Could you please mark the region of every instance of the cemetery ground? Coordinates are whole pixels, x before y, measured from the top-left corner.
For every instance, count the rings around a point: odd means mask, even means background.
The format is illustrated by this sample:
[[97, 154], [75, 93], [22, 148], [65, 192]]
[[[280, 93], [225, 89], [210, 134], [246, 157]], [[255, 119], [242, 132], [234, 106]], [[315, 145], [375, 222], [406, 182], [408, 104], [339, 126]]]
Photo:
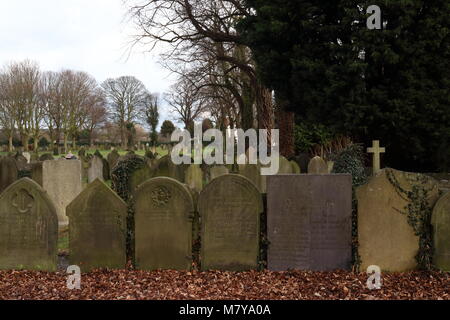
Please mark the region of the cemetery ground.
[[443, 272], [424, 272], [384, 273], [382, 277], [382, 288], [378, 290], [368, 290], [366, 283], [368, 276], [364, 273], [354, 273], [346, 271], [328, 272], [309, 272], [293, 271], [281, 272], [259, 271], [244, 272], [194, 271], [166, 271], [98, 270], [82, 275], [81, 290], [70, 290], [66, 288], [67, 274], [61, 270], [56, 273], [16, 271], [0, 271], [0, 299], [50, 300], [183, 300], [388, 300], [450, 300], [450, 276]]

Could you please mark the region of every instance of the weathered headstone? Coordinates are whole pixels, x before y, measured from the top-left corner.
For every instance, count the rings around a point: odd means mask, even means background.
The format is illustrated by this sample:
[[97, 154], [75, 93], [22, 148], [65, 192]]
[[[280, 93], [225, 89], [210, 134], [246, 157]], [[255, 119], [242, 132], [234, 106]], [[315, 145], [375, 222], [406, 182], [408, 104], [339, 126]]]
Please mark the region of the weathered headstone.
[[380, 147], [380, 144], [379, 140], [374, 140], [372, 146], [373, 147], [367, 148], [367, 153], [372, 153], [373, 171], [374, 174], [378, 173], [381, 169], [381, 163], [380, 154], [385, 153], [387, 149]]
[[225, 175], [229, 173], [229, 169], [226, 167], [222, 165], [214, 165], [216, 166], [212, 166], [209, 171], [210, 171], [210, 180], [212, 180], [223, 175]]
[[107, 158], [108, 164], [109, 162], [109, 168], [111, 172], [117, 163], [120, 157], [120, 156], [117, 150], [115, 149], [108, 154]]
[[67, 206], [67, 214], [70, 220], [69, 237], [70, 264], [79, 266], [83, 272], [87, 272], [99, 268], [124, 269], [126, 265], [126, 233], [127, 227], [126, 222], [127, 210], [127, 206], [124, 201], [105, 184], [98, 179], [93, 182]]
[[327, 164], [321, 157], [317, 156], [312, 159], [311, 160], [308, 166], [308, 174], [328, 174], [328, 166]]
[[91, 183], [97, 179], [104, 181], [103, 170], [103, 160], [99, 157], [98, 156], [94, 156], [90, 161], [90, 163], [88, 171], [88, 183]]
[[192, 260], [192, 223], [195, 209], [193, 199], [187, 187], [174, 179], [165, 177], [158, 177], [150, 180], [138, 187], [135, 196], [135, 251], [136, 265], [137, 269], [152, 270], [160, 269], [187, 270], [191, 268]]
[[270, 243], [268, 250], [268, 266], [271, 271], [286, 271], [290, 269], [321, 271], [327, 271], [339, 269], [349, 270], [351, 266], [352, 240], [352, 223], [351, 219], [352, 211], [352, 184], [351, 175], [277, 175], [268, 177], [267, 201], [268, 239]]
[[24, 178], [12, 184], [0, 196], [0, 269], [14, 269], [56, 271], [57, 265], [57, 255], [58, 221], [55, 208], [45, 191], [35, 182], [27, 178]]
[[154, 172], [154, 177], [169, 177], [175, 179], [180, 182], [185, 183], [185, 171], [187, 166], [183, 164], [179, 165], [175, 165], [172, 161], [170, 155], [166, 155], [158, 160], [155, 165]]
[[48, 154], [44, 154], [39, 157], [39, 161], [43, 161], [54, 160], [54, 156], [52, 154], [46, 153]]
[[[80, 194], [82, 190], [81, 175], [81, 162], [78, 160], [62, 160], [45, 161], [41, 164], [37, 163], [33, 169], [32, 176], [33, 180], [39, 183], [48, 194], [55, 206], [57, 212], [59, 225], [68, 225], [68, 219], [66, 215], [66, 206], [72, 202], [74, 198]], [[41, 170], [38, 165], [43, 165]]]
[[194, 190], [198, 192], [200, 192], [203, 188], [203, 172], [199, 165], [198, 165], [193, 164], [188, 166], [187, 170], [185, 172], [185, 181], [188, 186]]
[[257, 164], [256, 165], [252, 164], [247, 164], [243, 165], [239, 165], [239, 174], [245, 177], [251, 181], [258, 189], [261, 193], [265, 193], [265, 190], [263, 190], [263, 178], [261, 175], [261, 165]]
[[279, 159], [279, 169], [278, 174], [290, 174], [294, 173], [294, 169], [291, 162], [286, 158], [284, 156], [280, 156]]
[[0, 193], [4, 191], [8, 186], [15, 182], [18, 178], [18, 168], [17, 163], [15, 159], [11, 157], [2, 157], [0, 160]]
[[433, 231], [434, 253], [433, 262], [435, 266], [439, 269], [443, 271], [450, 271], [450, 192], [447, 192], [438, 200], [433, 210], [432, 219]]
[[301, 174], [301, 169], [297, 162], [292, 160], [291, 163], [294, 175], [295, 174]]
[[260, 215], [263, 211], [263, 202], [261, 194], [251, 181], [240, 175], [229, 174], [220, 176], [209, 183], [203, 190], [199, 198], [198, 210], [202, 221], [201, 232], [202, 245], [201, 250], [201, 262], [203, 271], [213, 269], [238, 271], [245, 270], [257, 269], [258, 263], [260, 232]]
[[368, 266], [375, 265], [386, 271], [397, 272], [408, 271], [417, 267], [417, 262], [415, 258], [419, 249], [419, 238], [415, 234], [413, 227], [409, 225], [406, 213], [406, 208], [410, 202], [401, 194], [390, 180], [388, 176], [394, 177], [402, 190], [412, 190], [413, 185], [421, 186], [428, 190], [429, 202], [432, 206], [437, 199], [438, 193], [437, 181], [429, 177], [420, 174], [408, 173], [385, 168], [377, 174], [365, 185], [358, 188], [356, 192], [358, 203], [358, 229], [359, 251], [361, 262], [361, 269], [366, 270]]

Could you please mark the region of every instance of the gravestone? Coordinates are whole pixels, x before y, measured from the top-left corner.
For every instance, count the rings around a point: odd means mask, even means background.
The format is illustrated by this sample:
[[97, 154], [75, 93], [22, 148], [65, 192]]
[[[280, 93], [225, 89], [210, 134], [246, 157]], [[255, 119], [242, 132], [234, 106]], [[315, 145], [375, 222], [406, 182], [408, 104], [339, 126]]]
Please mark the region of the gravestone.
[[290, 269], [318, 271], [330, 271], [339, 269], [350, 270], [351, 266], [352, 243], [352, 182], [351, 175], [278, 175], [268, 176], [267, 197], [267, 222], [269, 246], [268, 251], [268, 269], [274, 271], [286, 271]]
[[99, 157], [98, 156], [94, 156], [90, 161], [90, 163], [88, 171], [88, 183], [91, 183], [97, 179], [104, 181], [103, 170], [103, 160]]
[[172, 161], [170, 155], [166, 155], [158, 160], [155, 165], [154, 172], [154, 177], [169, 177], [183, 183], [185, 182], [185, 171], [187, 166], [183, 164], [179, 165], [175, 165]]
[[27, 163], [30, 163], [31, 161], [31, 154], [29, 152], [25, 152], [22, 154], [23, 156], [27, 161]]
[[80, 194], [67, 206], [67, 214], [70, 220], [69, 236], [70, 264], [79, 266], [84, 273], [99, 268], [120, 269], [124, 269], [126, 265], [126, 233], [127, 227], [126, 222], [127, 210], [127, 206], [123, 200], [105, 184], [101, 180], [96, 179]]
[[40, 161], [44, 162], [42, 161], [54, 160], [54, 156], [52, 154], [46, 153], [48, 154], [44, 154], [39, 157], [39, 161]]
[[28, 163], [28, 162], [27, 158], [22, 155], [24, 154], [18, 153], [15, 155], [15, 159], [17, 163], [18, 170], [21, 171], [25, 169]]
[[229, 173], [229, 169], [223, 165], [215, 165], [211, 167], [209, 171], [210, 171], [210, 180], [212, 180], [221, 176]]
[[201, 262], [203, 271], [213, 269], [239, 271], [257, 269], [258, 265], [260, 230], [260, 214], [264, 211], [262, 196], [253, 183], [243, 176], [232, 174], [220, 176], [209, 183], [200, 194], [198, 208], [202, 223], [201, 228]]
[[191, 164], [193, 165], [189, 165], [185, 173], [185, 181], [188, 186], [194, 190], [198, 192], [200, 192], [203, 188], [203, 172], [199, 165]]
[[108, 154], [107, 159], [109, 166], [111, 172], [117, 163], [120, 157], [120, 156], [117, 150], [115, 149]]
[[327, 174], [329, 173], [329, 169], [327, 164], [321, 157], [317, 156], [316, 156], [309, 162], [308, 169], [308, 174]]
[[135, 246], [136, 268], [146, 270], [168, 269], [175, 270], [190, 270], [192, 262], [192, 224], [195, 209], [193, 199], [187, 187], [174, 179], [165, 177], [159, 177], [150, 180], [139, 186], [135, 194]]
[[256, 165], [252, 164], [247, 164], [243, 165], [239, 165], [239, 174], [245, 177], [251, 181], [260, 192], [261, 193], [265, 193], [265, 190], [263, 190], [263, 178], [261, 175], [261, 165], [257, 164]]
[[15, 182], [18, 178], [18, 167], [15, 159], [11, 157], [2, 157], [0, 160], [0, 193], [4, 191], [8, 186]]
[[384, 169], [374, 175], [367, 184], [357, 188], [356, 195], [358, 202], [358, 229], [359, 251], [361, 262], [361, 269], [366, 270], [368, 266], [375, 265], [379, 266], [383, 271], [400, 272], [411, 270], [417, 268], [417, 262], [415, 258], [419, 249], [419, 238], [415, 234], [413, 227], [409, 225], [405, 207], [410, 203], [403, 194], [399, 194], [398, 190], [390, 181], [389, 176], [394, 177], [397, 182], [402, 189], [411, 191], [414, 185], [423, 186], [428, 192], [428, 202], [432, 205], [436, 202], [438, 195], [438, 182], [429, 177], [419, 174], [402, 172], [391, 169]]
[[35, 162], [39, 161], [39, 154], [37, 153], [32, 153], [30, 156], [30, 162]]
[[301, 169], [297, 162], [296, 162], [292, 160], [291, 162], [292, 168], [294, 174], [301, 174]]
[[450, 271], [450, 192], [447, 192], [438, 200], [433, 210], [432, 219], [433, 233], [434, 253], [433, 262], [435, 266], [439, 269], [443, 271]]
[[294, 173], [294, 169], [291, 162], [286, 158], [284, 156], [280, 156], [279, 159], [279, 169], [278, 174], [290, 174]]
[[[62, 159], [58, 160], [46, 161], [42, 163], [36, 163], [32, 172], [32, 178], [41, 185], [48, 194], [55, 206], [57, 212], [59, 225], [68, 225], [68, 219], [66, 215], [66, 206], [72, 202], [74, 198], [80, 194], [82, 190], [81, 173], [81, 161], [77, 160], [67, 160]], [[38, 167], [42, 165], [42, 169]]]
[[10, 185], [0, 196], [0, 269], [29, 270], [56, 271], [57, 265], [57, 255], [58, 221], [55, 208], [52, 202], [45, 191], [35, 182], [27, 178], [24, 178]]

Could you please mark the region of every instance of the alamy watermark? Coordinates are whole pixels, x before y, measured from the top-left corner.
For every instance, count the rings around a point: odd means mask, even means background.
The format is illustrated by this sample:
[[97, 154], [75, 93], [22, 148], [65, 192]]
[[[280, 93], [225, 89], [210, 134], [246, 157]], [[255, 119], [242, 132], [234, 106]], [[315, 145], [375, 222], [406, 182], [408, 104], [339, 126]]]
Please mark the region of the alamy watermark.
[[81, 270], [79, 266], [73, 265], [68, 267], [66, 272], [69, 274], [66, 284], [68, 289], [70, 290], [74, 290], [75, 289], [80, 290], [81, 288]]
[[372, 265], [367, 268], [367, 273], [369, 277], [366, 284], [367, 284], [367, 288], [370, 290], [380, 290], [382, 285], [381, 278], [381, 268], [378, 266]]
[[[279, 170], [279, 130], [270, 130], [270, 135], [268, 130], [260, 130], [250, 129], [246, 131], [239, 129], [229, 129], [224, 133], [217, 129], [209, 129], [203, 133], [202, 124], [196, 124], [194, 130], [194, 138], [188, 130], [177, 129], [172, 133], [171, 141], [179, 143], [172, 149], [171, 156], [172, 162], [177, 165], [184, 164], [200, 164], [204, 163], [208, 165], [257, 164], [261, 164], [261, 175], [276, 175]], [[204, 146], [204, 142], [210, 142], [208, 146]], [[268, 143], [269, 137], [270, 137], [270, 143]]]

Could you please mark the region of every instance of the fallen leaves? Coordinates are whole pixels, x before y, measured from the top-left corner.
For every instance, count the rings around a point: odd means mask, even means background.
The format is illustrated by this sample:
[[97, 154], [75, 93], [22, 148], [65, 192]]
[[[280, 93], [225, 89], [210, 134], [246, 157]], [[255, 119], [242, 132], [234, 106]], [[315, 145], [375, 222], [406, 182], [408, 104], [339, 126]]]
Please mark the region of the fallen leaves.
[[113, 271], [99, 270], [88, 274], [83, 274], [81, 280], [81, 290], [70, 290], [66, 288], [67, 274], [63, 272], [56, 273], [16, 271], [0, 271], [0, 299], [40, 299], [56, 299], [63, 300], [78, 299], [111, 300], [162, 300], [171, 299], [182, 300], [186, 299], [193, 300], [276, 300], [280, 299], [299, 300], [341, 299], [364, 300], [399, 299], [404, 300], [420, 299], [450, 300], [450, 273], [436, 272], [387, 273], [382, 275], [383, 287], [379, 290], [370, 290], [366, 287], [367, 275], [341, 271], [337, 272], [303, 272], [299, 271], [279, 272], [221, 272], [217, 271], [201, 272], [157, 271], [151, 272], [127, 270], [119, 270]]

